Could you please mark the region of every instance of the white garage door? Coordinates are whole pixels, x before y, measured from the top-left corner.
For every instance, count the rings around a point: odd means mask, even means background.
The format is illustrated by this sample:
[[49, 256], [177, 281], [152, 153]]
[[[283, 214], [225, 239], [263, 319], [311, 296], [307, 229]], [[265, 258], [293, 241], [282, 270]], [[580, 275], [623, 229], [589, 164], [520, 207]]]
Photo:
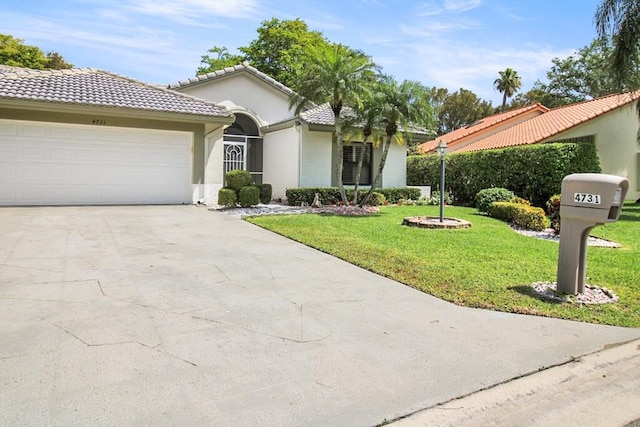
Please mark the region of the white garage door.
[[6, 206], [17, 205], [164, 204], [191, 203], [192, 134], [188, 132], [162, 131], [7, 120], [0, 120], [0, 205]]

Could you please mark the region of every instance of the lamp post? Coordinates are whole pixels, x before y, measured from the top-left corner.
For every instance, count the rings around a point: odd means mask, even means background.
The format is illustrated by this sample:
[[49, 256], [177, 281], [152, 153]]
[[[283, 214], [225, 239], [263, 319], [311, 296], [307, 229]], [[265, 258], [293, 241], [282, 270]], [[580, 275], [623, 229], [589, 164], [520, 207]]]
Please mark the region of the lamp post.
[[440, 158], [441, 167], [440, 174], [440, 215], [439, 219], [441, 223], [444, 221], [444, 205], [445, 171], [445, 159], [447, 152], [447, 147], [446, 143], [441, 139], [436, 149], [437, 154]]

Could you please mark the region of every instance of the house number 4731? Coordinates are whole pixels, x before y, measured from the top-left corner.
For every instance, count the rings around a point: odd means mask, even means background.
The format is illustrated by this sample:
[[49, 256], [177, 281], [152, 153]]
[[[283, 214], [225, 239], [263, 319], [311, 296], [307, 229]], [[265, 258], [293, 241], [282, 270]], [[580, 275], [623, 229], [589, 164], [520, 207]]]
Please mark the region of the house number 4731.
[[594, 204], [598, 205], [601, 204], [601, 195], [597, 194], [581, 193], [574, 193], [574, 203]]
[[92, 124], [97, 125], [104, 125], [106, 124], [106, 120], [102, 119], [93, 119], [92, 122]]

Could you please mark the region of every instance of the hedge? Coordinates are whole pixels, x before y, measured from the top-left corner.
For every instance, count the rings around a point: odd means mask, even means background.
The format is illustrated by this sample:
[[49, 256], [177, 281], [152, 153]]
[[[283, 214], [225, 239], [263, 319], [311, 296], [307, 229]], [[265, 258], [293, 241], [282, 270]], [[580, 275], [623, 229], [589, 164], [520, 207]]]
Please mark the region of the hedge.
[[[482, 188], [501, 187], [511, 190], [517, 195], [526, 199], [536, 206], [543, 206], [552, 195], [560, 192], [562, 179], [572, 173], [600, 173], [601, 169], [595, 146], [591, 144], [558, 143], [554, 144], [538, 144], [529, 146], [465, 153], [452, 153], [446, 157], [446, 189], [451, 192], [459, 205], [472, 206], [476, 195]], [[440, 159], [435, 155], [409, 156], [407, 160], [407, 185], [430, 186], [434, 190], [439, 188], [440, 172]]]
[[[324, 205], [336, 205], [341, 203], [341, 198], [338, 188], [334, 187], [319, 187], [315, 188], [292, 188], [286, 190], [287, 203], [291, 206], [308, 206], [312, 204], [316, 193], [319, 193], [320, 202]], [[399, 201], [408, 199], [417, 200], [421, 194], [420, 189], [416, 188], [403, 187], [401, 188], [377, 188], [373, 191], [382, 195], [385, 199], [382, 199], [378, 196], [372, 198], [376, 203], [385, 200], [392, 204], [397, 204]], [[349, 201], [353, 200], [353, 189], [345, 189], [346, 194]], [[359, 201], [367, 194], [368, 189], [359, 189]]]

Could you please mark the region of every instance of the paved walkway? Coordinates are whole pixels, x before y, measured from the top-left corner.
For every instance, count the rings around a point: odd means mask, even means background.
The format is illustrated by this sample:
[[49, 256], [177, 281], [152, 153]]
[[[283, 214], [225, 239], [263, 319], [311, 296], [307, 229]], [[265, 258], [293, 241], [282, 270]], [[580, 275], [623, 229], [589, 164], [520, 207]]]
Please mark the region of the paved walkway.
[[193, 206], [127, 207], [1, 208], [0, 216], [0, 425], [276, 425], [280, 426], [375, 425], [597, 351], [612, 345], [640, 338], [640, 330], [611, 327], [457, 307], [224, 214]]

